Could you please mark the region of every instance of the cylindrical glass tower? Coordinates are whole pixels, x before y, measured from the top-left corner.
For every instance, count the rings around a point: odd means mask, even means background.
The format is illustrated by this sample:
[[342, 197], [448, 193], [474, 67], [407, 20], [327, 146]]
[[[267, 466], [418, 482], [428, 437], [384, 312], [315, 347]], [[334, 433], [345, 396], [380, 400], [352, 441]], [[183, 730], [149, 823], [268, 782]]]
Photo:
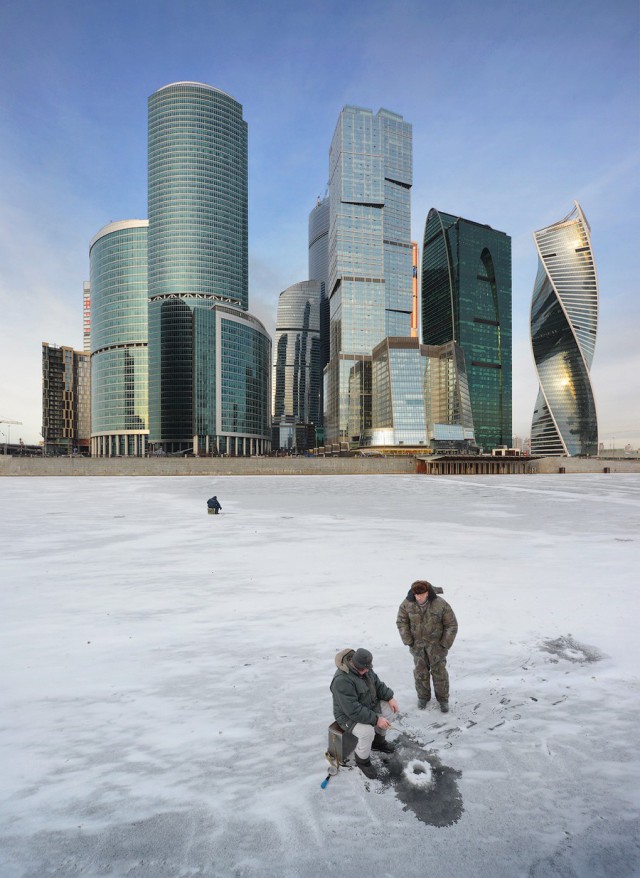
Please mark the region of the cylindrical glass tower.
[[191, 448], [195, 431], [194, 406], [200, 383], [211, 376], [198, 376], [199, 354], [193, 319], [193, 310], [222, 302], [248, 309], [247, 130], [240, 104], [222, 91], [201, 83], [177, 82], [161, 88], [149, 97], [148, 192], [149, 230], [149, 284], [150, 442], [162, 445], [167, 452]]
[[141, 456], [145, 454], [148, 429], [147, 267], [147, 220], [126, 220], [108, 224], [96, 234], [90, 245], [91, 334], [91, 451], [93, 456]]

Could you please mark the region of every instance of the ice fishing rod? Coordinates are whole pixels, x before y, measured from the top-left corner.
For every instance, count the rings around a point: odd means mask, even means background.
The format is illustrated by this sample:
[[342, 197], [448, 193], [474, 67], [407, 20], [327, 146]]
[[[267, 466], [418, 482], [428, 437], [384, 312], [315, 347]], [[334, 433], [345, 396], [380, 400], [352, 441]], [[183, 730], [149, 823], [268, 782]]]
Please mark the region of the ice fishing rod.
[[338, 772], [339, 768], [339, 764], [337, 758], [335, 757], [327, 750], [325, 753], [325, 757], [326, 757], [330, 765], [327, 776], [325, 778], [321, 783], [321, 788], [325, 790], [332, 776], [335, 776]]

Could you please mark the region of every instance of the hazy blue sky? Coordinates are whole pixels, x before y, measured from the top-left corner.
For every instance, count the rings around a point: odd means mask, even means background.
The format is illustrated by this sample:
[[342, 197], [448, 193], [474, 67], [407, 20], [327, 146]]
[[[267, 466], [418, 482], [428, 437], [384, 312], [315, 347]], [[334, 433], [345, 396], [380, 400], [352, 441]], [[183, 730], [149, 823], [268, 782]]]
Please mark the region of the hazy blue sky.
[[11, 428], [11, 439], [39, 440], [41, 423], [41, 341], [82, 347], [82, 281], [88, 278], [88, 244], [94, 233], [111, 220], [146, 217], [147, 97], [159, 87], [176, 80], [197, 80], [219, 87], [241, 101], [249, 128], [250, 309], [273, 331], [278, 292], [307, 276], [307, 215], [328, 182], [328, 148], [339, 111], [347, 103], [399, 112], [414, 125], [413, 239], [421, 242], [426, 214], [431, 206], [503, 229], [513, 237], [514, 435], [528, 435], [538, 385], [529, 345], [528, 315], [537, 262], [531, 231], [563, 218], [578, 199], [590, 223], [600, 289], [600, 326], [592, 374], [599, 413], [601, 442], [640, 445], [640, 298], [638, 289], [640, 116], [638, 3], [633, 0], [543, 0], [530, 2], [459, 0], [355, 0], [247, 2], [119, 0], [103, 3], [84, 0], [0, 0], [0, 414], [25, 423]]

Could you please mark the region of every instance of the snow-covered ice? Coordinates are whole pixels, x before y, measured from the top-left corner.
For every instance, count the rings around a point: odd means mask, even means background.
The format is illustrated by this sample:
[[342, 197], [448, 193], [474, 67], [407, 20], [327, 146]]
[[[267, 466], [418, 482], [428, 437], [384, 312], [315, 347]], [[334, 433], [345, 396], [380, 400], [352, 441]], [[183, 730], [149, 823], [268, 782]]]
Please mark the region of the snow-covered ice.
[[[0, 480], [2, 665], [0, 877], [87, 876], [138, 878], [314, 878], [340, 876], [471, 878], [629, 878], [640, 873], [639, 637], [640, 479], [637, 475], [435, 477], [17, 478]], [[423, 760], [434, 776], [428, 789], [409, 789], [388, 765], [381, 781], [368, 782], [357, 769], [342, 769], [322, 791], [335, 652], [346, 646], [370, 648], [378, 675], [393, 688], [402, 712], [399, 741], [407, 743], [407, 761]], [[450, 657], [451, 711], [417, 710], [410, 657], [395, 628], [396, 609], [416, 577], [441, 585], [461, 627]], [[216, 493], [224, 513], [207, 516], [206, 499]]]

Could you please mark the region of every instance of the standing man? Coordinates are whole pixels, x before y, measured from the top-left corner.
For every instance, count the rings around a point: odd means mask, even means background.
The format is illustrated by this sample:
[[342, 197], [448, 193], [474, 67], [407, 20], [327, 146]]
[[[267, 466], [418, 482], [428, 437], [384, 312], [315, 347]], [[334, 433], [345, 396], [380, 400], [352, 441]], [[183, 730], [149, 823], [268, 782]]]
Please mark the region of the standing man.
[[362, 648], [355, 650], [348, 648], [338, 653], [335, 658], [337, 668], [330, 686], [333, 697], [333, 710], [335, 720], [342, 729], [351, 732], [358, 740], [355, 752], [356, 763], [366, 777], [373, 779], [377, 777], [377, 771], [370, 759], [371, 749], [391, 754], [395, 748], [385, 739], [387, 729], [391, 726], [390, 720], [399, 709], [392, 690], [380, 680], [372, 668], [372, 653]]
[[406, 598], [400, 605], [396, 622], [403, 643], [409, 647], [414, 660], [414, 676], [419, 709], [425, 709], [431, 697], [430, 677], [433, 682], [433, 687], [442, 712], [446, 713], [449, 709], [449, 679], [446, 667], [447, 654], [455, 639], [458, 628], [456, 617], [450, 605], [436, 594], [433, 586], [427, 581], [420, 580], [413, 583]]

